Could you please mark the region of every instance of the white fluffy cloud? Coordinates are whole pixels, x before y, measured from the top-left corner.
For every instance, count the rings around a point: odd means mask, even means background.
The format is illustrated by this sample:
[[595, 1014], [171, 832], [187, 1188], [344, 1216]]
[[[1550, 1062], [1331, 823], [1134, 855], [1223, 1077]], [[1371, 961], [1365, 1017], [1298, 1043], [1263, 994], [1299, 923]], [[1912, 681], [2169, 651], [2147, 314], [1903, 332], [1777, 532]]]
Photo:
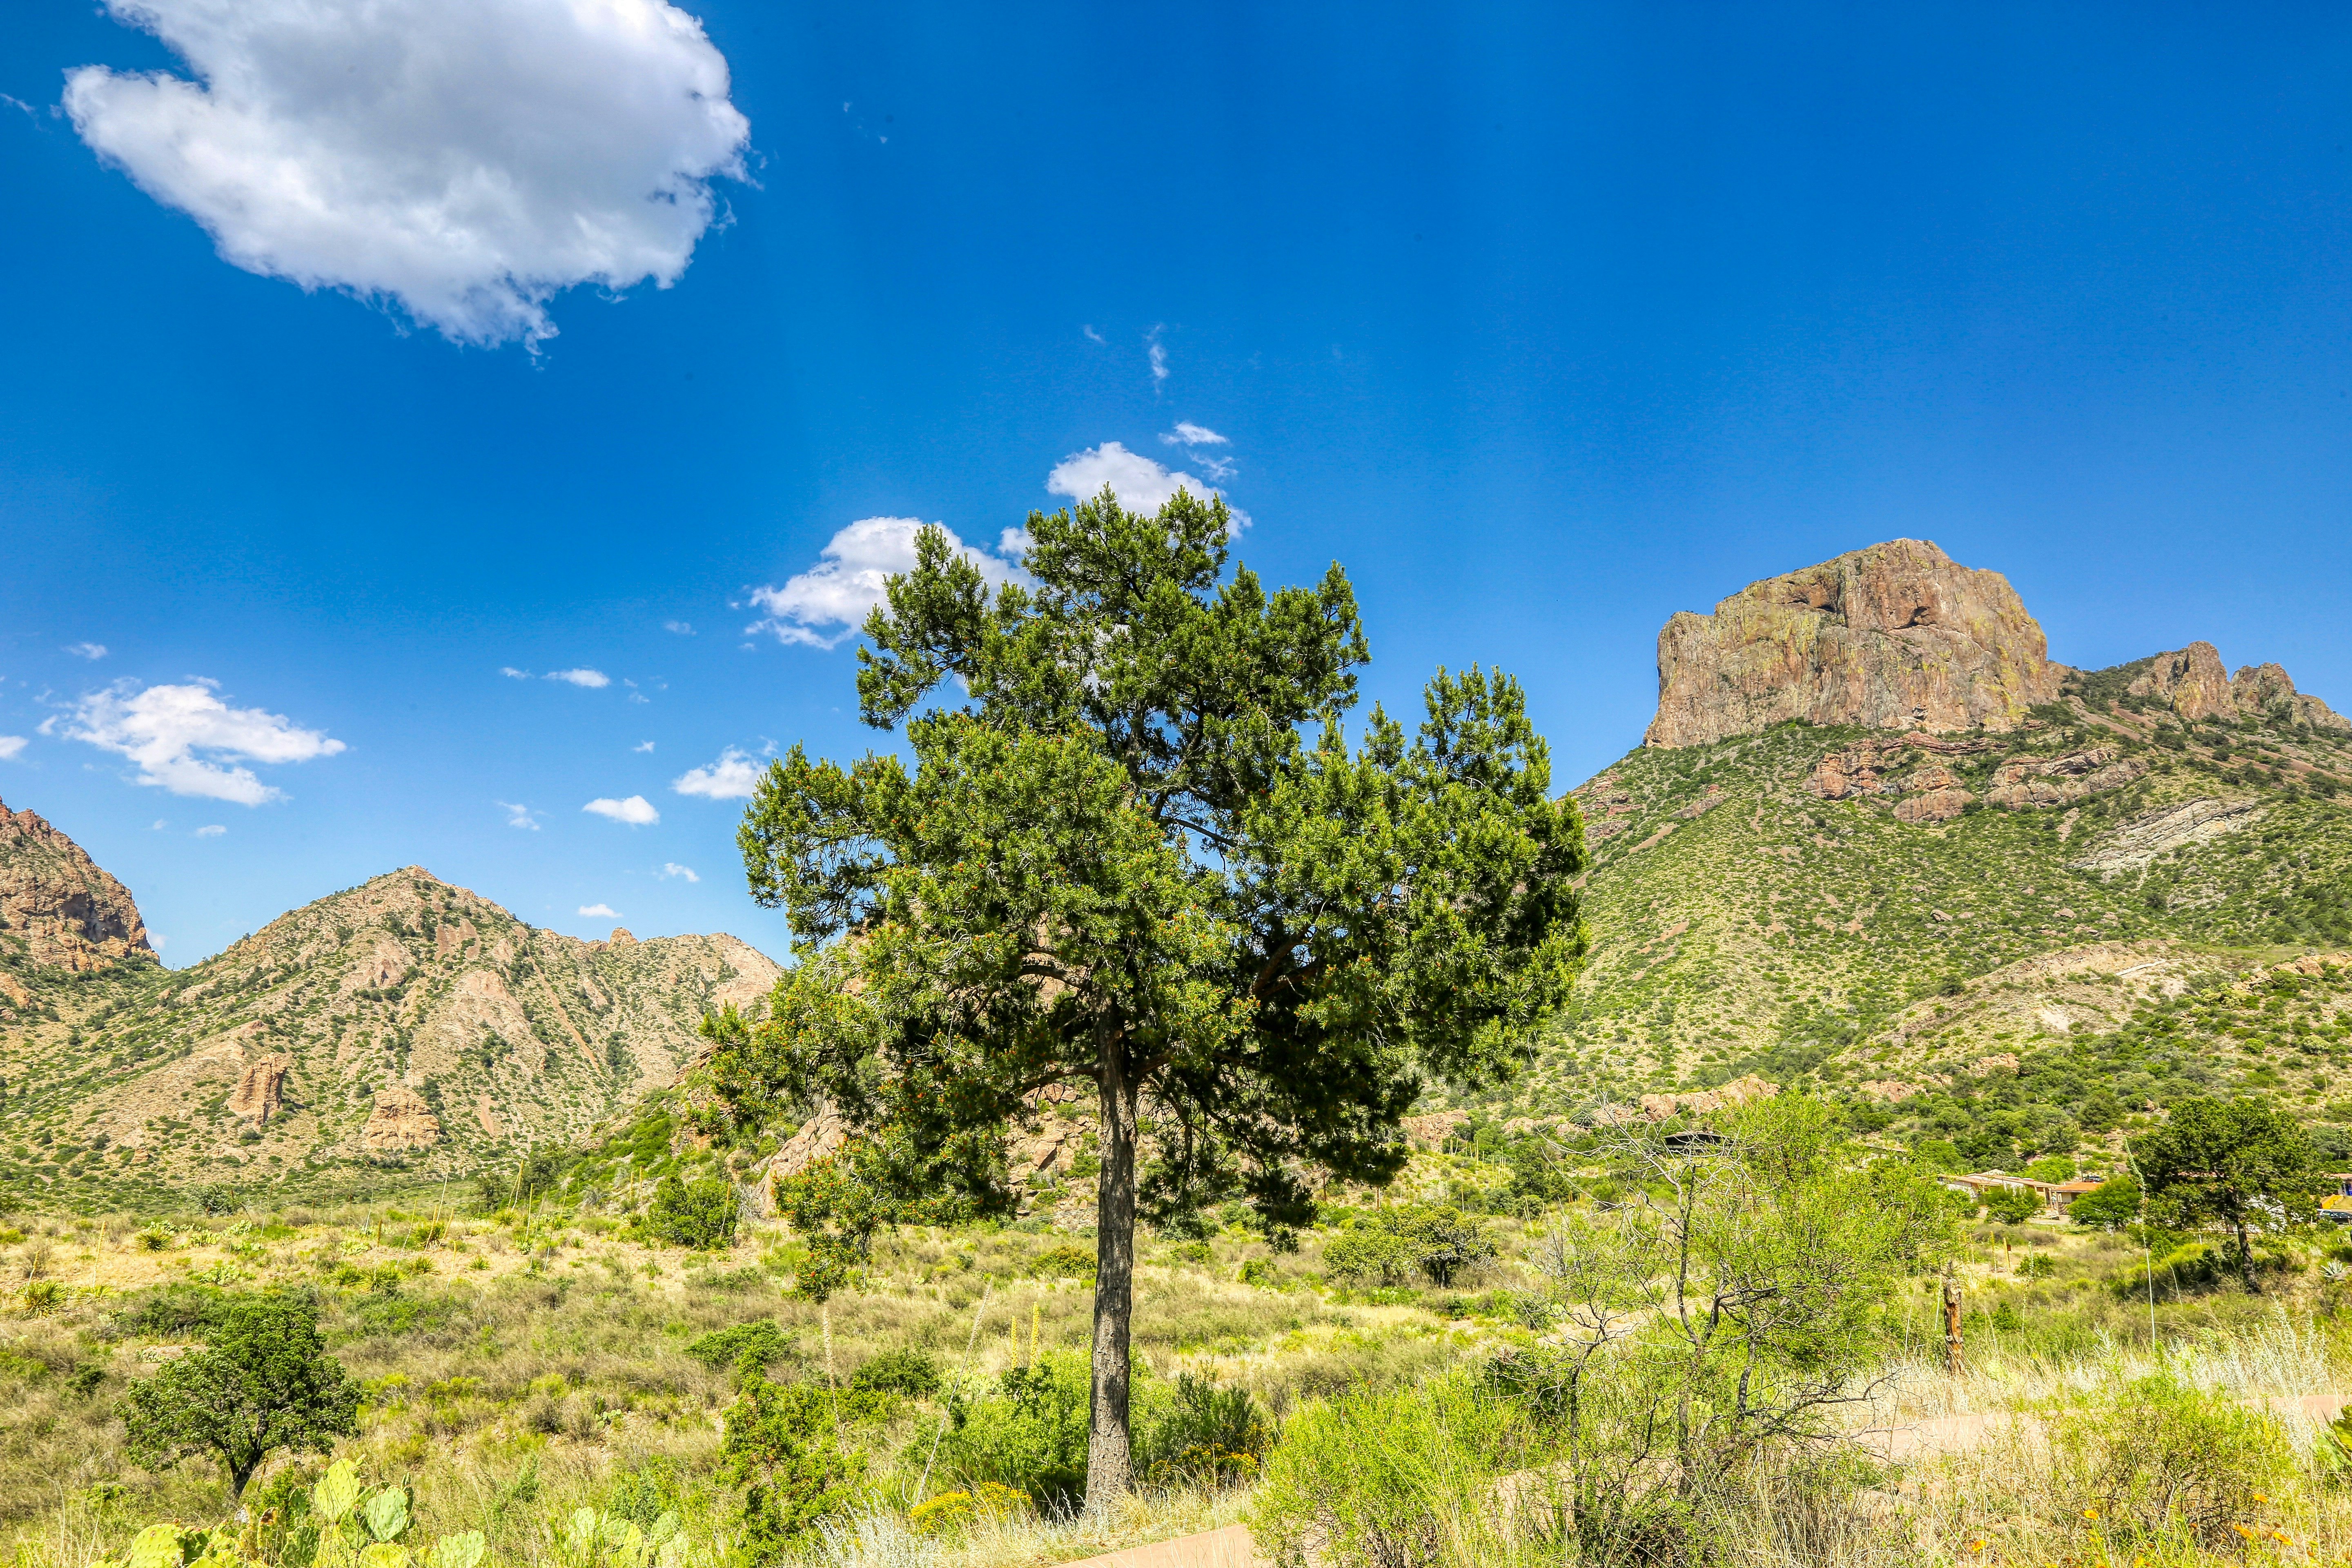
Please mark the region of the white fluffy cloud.
[[634, 826], [658, 824], [659, 812], [640, 795], [621, 799], [601, 797], [591, 801], [583, 807], [583, 811]]
[[698, 883], [699, 878], [692, 868], [674, 862], [666, 862], [656, 875], [664, 879], [681, 879], [690, 883]]
[[217, 682], [200, 680], [187, 684], [154, 686], [141, 689], [128, 680], [81, 700], [68, 718], [65, 734], [130, 758], [140, 767], [135, 782], [182, 795], [213, 798], [250, 806], [282, 798], [282, 792], [260, 781], [244, 763], [268, 764], [299, 763], [341, 752], [345, 743], [257, 708], [231, 708], [216, 695]]
[[611, 685], [611, 678], [598, 670], [587, 667], [549, 672], [543, 679], [564, 682], [584, 689], [601, 689]]
[[672, 790], [682, 795], [716, 799], [745, 799], [754, 795], [762, 769], [747, 752], [730, 747], [714, 763], [690, 770], [673, 782]]
[[26, 737], [0, 734], [0, 761], [12, 760], [21, 753], [27, 744]]
[[[770, 632], [783, 641], [828, 649], [854, 634], [869, 612], [883, 601], [885, 578], [915, 566], [917, 533], [928, 524], [912, 518], [877, 517], [859, 520], [838, 531], [824, 548], [818, 563], [779, 586], [763, 586], [752, 591], [751, 598], [768, 616], [746, 630]], [[947, 538], [992, 584], [1010, 580], [1018, 570], [1011, 562], [963, 544], [951, 530]]]
[[580, 916], [615, 919], [620, 918], [618, 911], [601, 902], [580, 906], [577, 912]]
[[[1154, 513], [1182, 488], [1203, 499], [1220, 496], [1223, 492], [1189, 473], [1171, 470], [1149, 457], [1131, 451], [1117, 441], [1106, 441], [1098, 447], [1067, 456], [1049, 472], [1045, 487], [1048, 492], [1079, 500], [1092, 500], [1108, 484], [1123, 508], [1138, 512]], [[1247, 525], [1248, 514], [1228, 505], [1237, 525]]]
[[589, 282], [616, 291], [647, 279], [674, 284], [719, 211], [709, 180], [740, 175], [750, 124], [730, 101], [729, 66], [694, 17], [662, 0], [106, 0], [115, 19], [157, 34], [194, 78], [85, 67], [68, 72], [64, 106], [83, 139], [156, 199], [197, 219], [228, 262], [253, 272], [392, 303], [457, 342], [488, 344], [553, 335], [545, 306], [558, 290]]

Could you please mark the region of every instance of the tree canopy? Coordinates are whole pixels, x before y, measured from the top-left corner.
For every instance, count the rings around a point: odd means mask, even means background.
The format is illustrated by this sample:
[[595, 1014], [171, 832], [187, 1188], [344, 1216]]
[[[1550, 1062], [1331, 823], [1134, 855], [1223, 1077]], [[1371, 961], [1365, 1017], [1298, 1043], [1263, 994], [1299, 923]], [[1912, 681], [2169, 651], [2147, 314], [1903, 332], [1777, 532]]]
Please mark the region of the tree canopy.
[[313, 1303], [305, 1295], [275, 1293], [231, 1298], [218, 1312], [204, 1346], [180, 1356], [128, 1389], [121, 1403], [130, 1451], [144, 1464], [167, 1463], [192, 1453], [209, 1453], [227, 1474], [233, 1500], [240, 1497], [261, 1462], [279, 1448], [324, 1452], [336, 1436], [354, 1432], [362, 1391], [324, 1347]]
[[1315, 587], [1270, 590], [1229, 560], [1233, 521], [1222, 502], [1181, 491], [1152, 516], [1124, 510], [1108, 492], [1067, 512], [1031, 515], [1024, 577], [991, 591], [978, 566], [933, 529], [866, 626], [857, 684], [865, 721], [902, 731], [912, 758], [871, 753], [845, 767], [793, 748], [769, 769], [739, 834], [754, 897], [786, 908], [801, 956], [759, 1028], [722, 1027], [721, 1088], [747, 1114], [821, 1094], [909, 1180], [1004, 1203], [1004, 1129], [1034, 1118], [1050, 1085], [1090, 1084], [1101, 1123], [1091, 1503], [1128, 1489], [1128, 1326], [1136, 1220], [1181, 1226], [1204, 1205], [1242, 1194], [1275, 1235], [1310, 1220], [1317, 1172], [1384, 1183], [1404, 1163], [1401, 1122], [1431, 1075], [1474, 1083], [1510, 1071], [1571, 979], [1585, 946], [1573, 883], [1587, 864], [1575, 803], [1551, 798], [1549, 760], [1516, 681], [1498, 672], [1436, 673], [1414, 734], [1374, 707], [1352, 744], [1345, 724], [1368, 652], [1351, 587], [1336, 564]]
[[2268, 1101], [2245, 1097], [2229, 1100], [2198, 1096], [2177, 1103], [2164, 1124], [2136, 1141], [2136, 1153], [2153, 1218], [2186, 1226], [2218, 1225], [2230, 1232], [2240, 1276], [2248, 1291], [2259, 1294], [2249, 1238], [2251, 1226], [2281, 1227], [2305, 1220], [2324, 1186], [2318, 1159], [2308, 1134], [2294, 1118]]

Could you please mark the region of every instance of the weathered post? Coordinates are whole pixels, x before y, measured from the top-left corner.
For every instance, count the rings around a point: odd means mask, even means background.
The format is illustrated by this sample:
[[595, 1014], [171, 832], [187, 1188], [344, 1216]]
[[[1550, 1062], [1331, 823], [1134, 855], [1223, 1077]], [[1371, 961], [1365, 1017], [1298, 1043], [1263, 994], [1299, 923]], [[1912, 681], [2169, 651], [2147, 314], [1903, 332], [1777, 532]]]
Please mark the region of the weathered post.
[[1959, 1284], [1948, 1265], [1942, 1277], [1942, 1298], [1948, 1372], [1957, 1377], [1962, 1370], [1963, 1349]]

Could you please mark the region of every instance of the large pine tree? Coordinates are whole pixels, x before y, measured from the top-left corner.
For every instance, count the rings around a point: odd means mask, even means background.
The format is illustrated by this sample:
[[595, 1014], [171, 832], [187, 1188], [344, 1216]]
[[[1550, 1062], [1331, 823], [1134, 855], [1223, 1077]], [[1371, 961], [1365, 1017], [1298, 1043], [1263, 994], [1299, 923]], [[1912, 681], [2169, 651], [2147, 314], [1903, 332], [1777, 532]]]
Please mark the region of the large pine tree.
[[755, 898], [786, 907], [802, 956], [762, 1028], [726, 1054], [736, 1097], [821, 1093], [853, 1124], [932, 1173], [982, 1184], [999, 1168], [1005, 1129], [1030, 1119], [1049, 1085], [1091, 1085], [1101, 1136], [1088, 1506], [1129, 1489], [1129, 1393], [1134, 1237], [1138, 1216], [1167, 1224], [1242, 1194], [1275, 1235], [1307, 1222], [1317, 1173], [1383, 1183], [1406, 1157], [1400, 1124], [1430, 1075], [1472, 1083], [1507, 1073], [1568, 985], [1586, 947], [1572, 884], [1586, 864], [1576, 805], [1551, 798], [1548, 755], [1515, 681], [1500, 674], [1436, 675], [1415, 736], [1374, 708], [1355, 747], [1342, 731], [1368, 652], [1350, 585], [1336, 564], [1317, 587], [1266, 591], [1246, 568], [1228, 571], [1232, 521], [1222, 502], [1181, 492], [1152, 516], [1122, 510], [1109, 492], [1071, 512], [1031, 515], [1024, 580], [990, 591], [977, 568], [934, 529], [866, 626], [857, 687], [866, 722], [902, 732], [915, 763], [871, 753], [846, 769], [793, 750], [768, 771], [740, 835]]

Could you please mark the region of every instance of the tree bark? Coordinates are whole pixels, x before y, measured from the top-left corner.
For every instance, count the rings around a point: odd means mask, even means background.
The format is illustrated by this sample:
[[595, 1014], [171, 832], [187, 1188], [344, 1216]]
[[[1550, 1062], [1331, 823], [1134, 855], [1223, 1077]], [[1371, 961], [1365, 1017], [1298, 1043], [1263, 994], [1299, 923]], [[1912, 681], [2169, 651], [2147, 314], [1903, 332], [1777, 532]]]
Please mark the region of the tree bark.
[[1133, 1480], [1129, 1424], [1130, 1342], [1136, 1202], [1135, 1149], [1138, 1095], [1125, 1041], [1115, 1037], [1104, 1041], [1099, 1055], [1101, 1167], [1098, 1179], [1097, 1282], [1092, 1347], [1089, 1452], [1086, 1503], [1089, 1511], [1102, 1512], [1132, 1489]]
[[2249, 1293], [2258, 1295], [2263, 1294], [2255, 1278], [2252, 1267], [2249, 1235], [2242, 1205], [2233, 1207], [2232, 1215], [2237, 1247], [2237, 1258], [2242, 1282]]

